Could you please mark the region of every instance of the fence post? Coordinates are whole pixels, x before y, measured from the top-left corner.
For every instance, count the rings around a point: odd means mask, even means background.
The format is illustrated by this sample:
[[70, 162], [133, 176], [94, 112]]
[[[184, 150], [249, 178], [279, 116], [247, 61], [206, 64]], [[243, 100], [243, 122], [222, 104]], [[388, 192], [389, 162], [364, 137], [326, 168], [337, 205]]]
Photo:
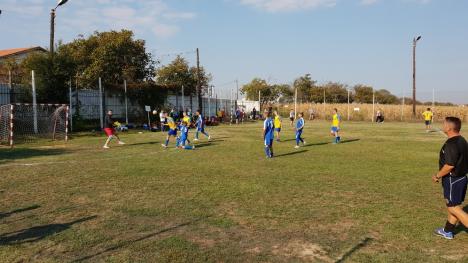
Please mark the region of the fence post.
[[35, 77], [35, 73], [33, 69], [31, 73], [32, 75], [32, 90], [33, 108], [33, 117], [34, 133], [37, 134], [38, 132], [37, 113], [37, 105], [36, 94]]
[[103, 128], [103, 97], [102, 86], [101, 77], [99, 77], [99, 93], [100, 109], [100, 126], [102, 130]]
[[373, 89], [373, 101], [372, 114], [371, 121], [374, 122], [375, 110], [375, 89]]
[[125, 110], [126, 122], [127, 126], [129, 122], [128, 119], [128, 109], [127, 94], [127, 82], [128, 81], [124, 80], [124, 88], [125, 104]]
[[10, 121], [9, 128], [10, 128], [9, 132], [9, 136], [10, 140], [9, 139], [10, 147], [13, 148], [14, 142], [14, 106], [12, 103], [10, 106]]
[[[68, 105], [66, 108], [66, 119], [65, 134], [65, 140], [67, 143], [68, 139], [68, 119], [70, 107]], [[70, 127], [72, 126], [70, 122]]]
[[347, 114], [348, 115], [347, 118], [348, 122], [350, 119], [350, 91], [348, 88], [347, 92], [348, 90], [347, 107], [348, 105], [347, 110], [348, 111]]
[[[72, 98], [72, 81], [70, 77], [69, 90], [69, 113], [67, 109], [67, 115], [69, 115], [70, 117], [70, 131], [73, 131], [73, 115]], [[67, 117], [67, 122], [68, 120], [68, 116]], [[68, 125], [67, 126], [68, 128]]]

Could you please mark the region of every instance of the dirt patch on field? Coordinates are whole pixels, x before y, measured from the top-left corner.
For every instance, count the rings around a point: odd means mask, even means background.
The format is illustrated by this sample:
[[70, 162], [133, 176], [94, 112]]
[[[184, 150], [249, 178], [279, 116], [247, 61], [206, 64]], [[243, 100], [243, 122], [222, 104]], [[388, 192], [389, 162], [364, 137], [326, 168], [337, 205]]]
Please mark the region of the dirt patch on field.
[[272, 248], [273, 254], [282, 256], [299, 258], [308, 261], [330, 262], [334, 262], [334, 259], [329, 256], [327, 251], [317, 244], [298, 241], [292, 241], [285, 245], [277, 245]]

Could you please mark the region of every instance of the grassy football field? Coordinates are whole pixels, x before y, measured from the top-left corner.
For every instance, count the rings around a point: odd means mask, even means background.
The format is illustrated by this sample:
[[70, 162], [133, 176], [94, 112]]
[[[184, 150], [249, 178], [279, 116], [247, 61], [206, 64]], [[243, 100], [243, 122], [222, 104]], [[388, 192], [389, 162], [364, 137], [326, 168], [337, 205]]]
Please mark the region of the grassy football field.
[[284, 127], [283, 142], [274, 144], [276, 158], [265, 159], [261, 134], [261, 122], [237, 126], [220, 126], [207, 129], [213, 136], [211, 143], [202, 138], [193, 152], [160, 147], [164, 139], [161, 133], [128, 133], [120, 135], [127, 145], [118, 147], [114, 142], [109, 150], [102, 149], [104, 135], [78, 134], [66, 144], [46, 142], [16, 147], [13, 151], [0, 147], [0, 262], [9, 262], [225, 262], [468, 262], [468, 230], [460, 227], [455, 240], [447, 241], [435, 236], [432, 230], [445, 224], [445, 207], [440, 186], [432, 183], [431, 177], [437, 170], [438, 151], [446, 138], [437, 132], [426, 133], [422, 124], [390, 123], [379, 125], [368, 123], [343, 123], [343, 144], [332, 146], [328, 122], [306, 122], [305, 139], [309, 145], [294, 150], [294, 135], [291, 127]]

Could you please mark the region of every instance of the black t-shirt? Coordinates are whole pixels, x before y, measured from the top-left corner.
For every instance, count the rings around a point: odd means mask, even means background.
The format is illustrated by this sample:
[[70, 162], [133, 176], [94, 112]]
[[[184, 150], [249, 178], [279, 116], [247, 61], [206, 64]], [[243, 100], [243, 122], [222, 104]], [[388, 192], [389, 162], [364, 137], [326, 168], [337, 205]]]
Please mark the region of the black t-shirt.
[[110, 115], [106, 115], [105, 120], [104, 127], [107, 128], [113, 128], [113, 122], [114, 124], [112, 117]]
[[440, 152], [439, 165], [439, 170], [446, 164], [455, 167], [450, 174], [450, 176], [464, 176], [468, 174], [468, 144], [466, 140], [461, 136], [457, 136], [451, 138], [446, 141], [442, 148]]

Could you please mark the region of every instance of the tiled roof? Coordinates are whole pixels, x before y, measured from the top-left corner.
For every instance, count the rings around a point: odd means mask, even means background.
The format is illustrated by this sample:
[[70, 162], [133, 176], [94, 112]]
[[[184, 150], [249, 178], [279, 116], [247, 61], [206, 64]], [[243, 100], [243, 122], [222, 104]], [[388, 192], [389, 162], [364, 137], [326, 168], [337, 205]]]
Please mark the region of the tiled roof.
[[23, 53], [34, 51], [47, 51], [41, 47], [31, 47], [29, 48], [19, 48], [3, 50], [0, 50], [0, 58], [6, 57]]

